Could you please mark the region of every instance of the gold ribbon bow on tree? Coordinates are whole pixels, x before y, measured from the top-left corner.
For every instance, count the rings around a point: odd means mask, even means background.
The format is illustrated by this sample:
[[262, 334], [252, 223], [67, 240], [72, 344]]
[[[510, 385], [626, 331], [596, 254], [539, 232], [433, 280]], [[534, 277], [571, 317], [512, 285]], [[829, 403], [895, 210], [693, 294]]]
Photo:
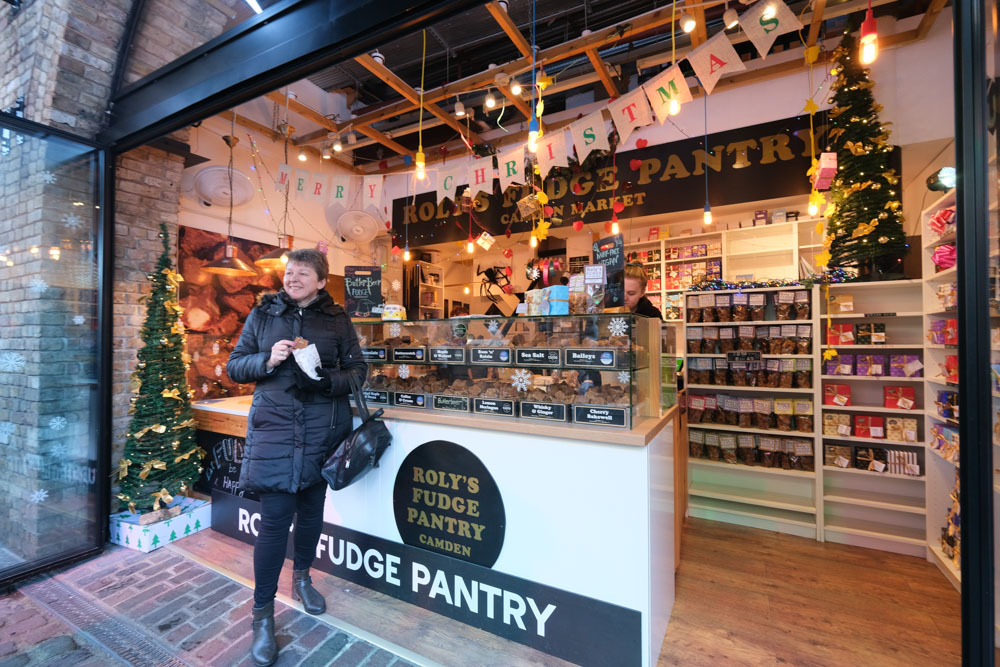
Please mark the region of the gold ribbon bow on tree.
[[169, 505], [174, 499], [164, 487], [160, 491], [149, 494], [154, 498], [153, 511], [159, 510], [161, 501], [165, 505]]
[[853, 231], [850, 238], [858, 238], [873, 233], [878, 225], [878, 219], [874, 219], [869, 223], [859, 223]]
[[145, 480], [153, 469], [163, 470], [167, 470], [167, 463], [159, 459], [155, 459], [146, 462], [143, 466], [139, 474], [139, 479]]
[[853, 155], [858, 156], [862, 156], [867, 154], [868, 152], [862, 142], [845, 141], [844, 145]]
[[199, 453], [199, 458], [202, 458], [205, 454], [203, 450], [198, 446], [196, 446], [186, 453], [182, 455], [178, 455], [174, 460], [176, 464], [182, 460], [186, 460], [193, 454], [197, 452]]
[[184, 280], [181, 274], [169, 268], [165, 268], [160, 272], [166, 275], [168, 281], [173, 287], [178, 287], [180, 282]]
[[166, 309], [174, 311], [177, 315], [181, 315], [183, 312], [183, 308], [175, 301], [165, 301], [164, 306]]
[[132, 465], [132, 461], [128, 459], [124, 458], [120, 460], [118, 469], [113, 471], [110, 476], [112, 478], [118, 475], [118, 479], [119, 481], [125, 478], [128, 474], [128, 468]]
[[171, 333], [178, 334], [185, 334], [185, 329], [183, 324], [180, 320], [176, 320], [171, 327]]
[[135, 437], [137, 440], [142, 438], [147, 432], [152, 431], [156, 433], [161, 434], [166, 431], [166, 427], [160, 424], [156, 424], [151, 426], [146, 427], [135, 433]]
[[168, 389], [170, 390], [165, 389], [160, 395], [165, 398], [173, 398], [179, 400], [183, 400], [180, 392], [178, 388]]
[[195, 419], [191, 418], [172, 427], [172, 430], [179, 430], [184, 428], [197, 426]]

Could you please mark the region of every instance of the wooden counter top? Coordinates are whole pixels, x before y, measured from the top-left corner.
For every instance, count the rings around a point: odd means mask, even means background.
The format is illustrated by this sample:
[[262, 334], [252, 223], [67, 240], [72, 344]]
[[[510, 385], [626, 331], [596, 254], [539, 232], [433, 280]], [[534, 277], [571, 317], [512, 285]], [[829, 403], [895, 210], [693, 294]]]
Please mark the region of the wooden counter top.
[[[506, 431], [523, 428], [538, 436], [543, 437], [578, 440], [618, 445], [645, 446], [668, 424], [672, 422], [678, 412], [676, 405], [658, 417], [637, 418], [635, 426], [630, 430], [599, 426], [587, 426], [530, 421], [501, 417], [457, 414], [431, 410], [387, 407], [383, 409], [385, 419], [444, 424], [481, 430]], [[244, 437], [246, 433], [248, 404], [245, 410], [230, 407], [202, 406], [194, 404], [195, 417], [199, 429], [222, 434]]]

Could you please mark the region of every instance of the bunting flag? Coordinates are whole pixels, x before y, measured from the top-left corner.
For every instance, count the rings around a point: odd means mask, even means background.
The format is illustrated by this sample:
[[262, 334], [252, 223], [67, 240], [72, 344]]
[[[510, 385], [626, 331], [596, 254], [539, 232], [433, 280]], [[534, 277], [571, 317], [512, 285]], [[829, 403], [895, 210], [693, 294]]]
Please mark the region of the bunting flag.
[[523, 172], [524, 166], [524, 144], [519, 143], [516, 147], [498, 155], [498, 172], [501, 193], [505, 192], [508, 187], [515, 183], [524, 184], [525, 180]]
[[778, 36], [794, 31], [800, 31], [803, 27], [797, 17], [782, 0], [768, 0], [768, 2], [758, 2], [740, 16], [739, 21], [741, 27], [745, 32], [758, 51], [762, 59], [765, 59], [770, 49]]
[[610, 150], [603, 113], [600, 109], [571, 124], [570, 129], [578, 161], [582, 163], [593, 150]]
[[611, 102], [608, 106], [614, 124], [617, 129], [622, 145], [634, 130], [652, 123], [649, 105], [647, 104], [643, 90], [637, 88], [631, 92], [617, 98]]
[[332, 178], [329, 190], [329, 200], [331, 204], [342, 204], [349, 207], [349, 192], [351, 176], [346, 174], [335, 174]]
[[450, 167], [442, 169], [438, 171], [437, 201], [440, 202], [447, 198], [453, 202], [457, 202], [457, 188], [460, 182], [465, 180], [468, 170], [468, 163], [461, 161], [457, 161]]
[[329, 175], [320, 173], [313, 173], [311, 179], [309, 196], [313, 199], [323, 201], [327, 196], [329, 185]]
[[541, 177], [544, 179], [553, 167], [568, 167], [568, 157], [566, 141], [566, 134], [563, 128], [547, 133], [538, 141], [537, 158]]
[[279, 191], [283, 191], [287, 187], [290, 182], [292, 173], [292, 169], [290, 165], [286, 163], [280, 163], [278, 170], [277, 179], [275, 182], [275, 188]]
[[364, 176], [361, 197], [361, 201], [362, 207], [373, 206], [378, 209], [381, 209], [382, 195], [382, 175], [376, 175], [372, 176]]
[[680, 104], [686, 103], [692, 100], [692, 96], [685, 78], [679, 66], [675, 65], [663, 71], [642, 85], [653, 111], [661, 126], [669, 116], [669, 106], [671, 101], [675, 100]]
[[[687, 58], [707, 94], [711, 93], [719, 79], [726, 73], [745, 70], [746, 69], [724, 31], [720, 31], [713, 37], [688, 54]], [[762, 6], [766, 3], [758, 3]]]
[[299, 199], [304, 198], [308, 195], [310, 183], [312, 179], [312, 174], [308, 170], [302, 169], [295, 169], [295, 172], [292, 184], [292, 195]]
[[477, 196], [480, 191], [491, 194], [493, 189], [492, 185], [493, 177], [492, 157], [475, 159], [470, 160], [468, 167], [468, 180], [469, 190], [467, 194], [473, 198]]

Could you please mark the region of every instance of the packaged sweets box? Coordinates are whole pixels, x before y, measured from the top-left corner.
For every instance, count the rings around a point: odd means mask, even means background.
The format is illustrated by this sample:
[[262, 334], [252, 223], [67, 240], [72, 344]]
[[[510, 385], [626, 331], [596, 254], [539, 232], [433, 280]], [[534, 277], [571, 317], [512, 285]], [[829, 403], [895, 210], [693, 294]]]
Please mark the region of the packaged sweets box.
[[128, 511], [112, 514], [109, 519], [110, 542], [146, 553], [150, 552], [178, 539], [211, 527], [211, 504], [204, 500], [185, 497], [176, 497], [167, 507], [181, 506], [182, 510], [180, 514], [171, 518], [145, 525], [139, 525], [139, 514], [134, 514]]

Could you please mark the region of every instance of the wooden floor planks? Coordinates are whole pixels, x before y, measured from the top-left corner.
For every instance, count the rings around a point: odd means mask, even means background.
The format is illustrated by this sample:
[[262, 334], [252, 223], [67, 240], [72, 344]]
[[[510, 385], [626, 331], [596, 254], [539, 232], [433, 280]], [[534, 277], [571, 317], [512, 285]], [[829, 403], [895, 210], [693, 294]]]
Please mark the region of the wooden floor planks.
[[[917, 558], [807, 539], [699, 519], [689, 519], [686, 526], [674, 610], [658, 664], [691, 667], [727, 665], [830, 665], [894, 667], [960, 665], [960, 600], [957, 592], [934, 565]], [[442, 665], [566, 665], [561, 660], [320, 572], [313, 572], [316, 585], [326, 597], [330, 616]], [[252, 581], [252, 548], [212, 531], [203, 531], [172, 545], [239, 579]], [[287, 594], [290, 584], [290, 567], [284, 569], [279, 590]]]

